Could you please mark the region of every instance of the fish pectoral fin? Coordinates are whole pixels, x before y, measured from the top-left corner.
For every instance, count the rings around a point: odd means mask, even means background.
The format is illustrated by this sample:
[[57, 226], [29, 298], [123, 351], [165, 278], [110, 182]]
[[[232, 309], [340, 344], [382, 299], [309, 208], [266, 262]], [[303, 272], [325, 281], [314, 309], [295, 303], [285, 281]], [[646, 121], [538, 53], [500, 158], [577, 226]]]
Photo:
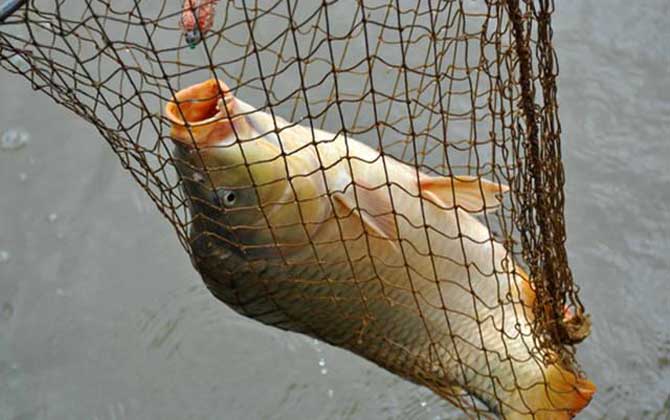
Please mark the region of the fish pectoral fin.
[[493, 182], [474, 176], [441, 177], [429, 176], [424, 174], [420, 174], [419, 181], [419, 186], [422, 197], [441, 207], [447, 208], [458, 206], [471, 213], [478, 213], [495, 209], [501, 205], [502, 198], [503, 194], [509, 191], [509, 186]]
[[336, 209], [339, 217], [352, 215], [358, 218], [361, 222], [366, 232], [380, 239], [388, 240], [389, 246], [397, 250], [398, 246], [397, 241], [399, 237], [394, 213], [390, 201], [389, 192], [388, 188], [384, 186], [372, 189], [365, 186], [357, 185], [355, 189], [355, 196], [353, 191], [347, 194], [339, 193], [333, 195], [333, 203], [340, 209]]

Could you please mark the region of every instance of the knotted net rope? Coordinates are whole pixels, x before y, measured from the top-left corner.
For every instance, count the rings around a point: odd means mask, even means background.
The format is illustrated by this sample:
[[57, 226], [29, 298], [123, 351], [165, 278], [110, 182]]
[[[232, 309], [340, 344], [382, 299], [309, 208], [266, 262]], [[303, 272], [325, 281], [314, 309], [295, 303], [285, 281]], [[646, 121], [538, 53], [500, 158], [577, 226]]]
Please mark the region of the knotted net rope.
[[[212, 279], [211, 271], [223, 268], [202, 263], [196, 246], [197, 214], [170, 134], [173, 122], [162, 112], [179, 91], [210, 79], [226, 81], [228, 92], [259, 110], [309, 128], [314, 143], [316, 129], [359, 140], [423, 173], [434, 177], [468, 176], [511, 187], [498, 208], [473, 215], [486, 227], [490, 240], [504, 245], [509, 260], [527, 272], [535, 298], [530, 304], [528, 357], [565, 366], [577, 373], [574, 344], [588, 335], [588, 320], [569, 269], [565, 247], [564, 184], [556, 90], [558, 68], [552, 42], [551, 19], [555, 4], [548, 0], [360, 0], [356, 1], [260, 0], [113, 0], [34, 0], [13, 3], [19, 7], [0, 26], [0, 66], [25, 78], [32, 86], [94, 125], [129, 172], [173, 226], [180, 241], [216, 296], [235, 307], [221, 290], [229, 279]], [[321, 330], [277, 322], [246, 312], [264, 322], [313, 335], [356, 352], [401, 375], [428, 386], [475, 417], [495, 413], [511, 417], [496, 389], [494, 371], [476, 373], [493, 381], [494, 394], [482, 399], [498, 400], [499, 406], [484, 408], [454, 388], [448, 392], [424, 371], [411, 373], [355, 347], [338, 342]], [[470, 358], [445, 352], [436, 359], [452, 357], [465, 378]], [[493, 272], [483, 274], [502, 284], [510, 280]], [[443, 302], [441, 309], [447, 319], [456, 317]], [[413, 311], [421, 318], [427, 318], [418, 302]], [[416, 269], [408, 258], [400, 258], [408, 270]], [[353, 281], [369, 281], [352, 269]], [[480, 329], [487, 322], [469, 313]], [[273, 130], [281, 137], [282, 126], [275, 121]], [[478, 393], [460, 383], [467, 395]], [[249, 263], [248, 271], [263, 270]]]

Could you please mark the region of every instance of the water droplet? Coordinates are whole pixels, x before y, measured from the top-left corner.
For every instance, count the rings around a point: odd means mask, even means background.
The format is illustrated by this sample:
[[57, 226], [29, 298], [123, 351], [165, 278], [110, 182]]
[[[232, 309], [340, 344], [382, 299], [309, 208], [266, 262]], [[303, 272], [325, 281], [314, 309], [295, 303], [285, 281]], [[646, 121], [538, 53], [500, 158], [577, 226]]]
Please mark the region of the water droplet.
[[59, 296], [65, 296], [65, 293], [63, 289], [61, 288], [57, 288], [56, 290], [56, 294]]
[[20, 129], [6, 129], [0, 138], [0, 149], [5, 150], [17, 150], [25, 146], [29, 142], [30, 138], [29, 133], [24, 130]]
[[322, 358], [318, 361], [319, 366], [324, 367], [326, 364], [325, 360], [326, 359]]
[[328, 389], [328, 396], [329, 398], [333, 398], [334, 394], [334, 393], [333, 389]]
[[316, 352], [318, 353], [322, 353], [322, 349], [321, 349], [319, 340], [313, 338], [312, 343]]
[[52, 223], [58, 220], [58, 215], [55, 213], [50, 213], [48, 216], [48, 221]]
[[19, 174], [19, 179], [21, 182], [25, 182], [28, 178], [28, 175], [24, 172], [23, 172]]
[[322, 368], [320, 372], [321, 372], [322, 375], [327, 375], [328, 371], [328, 369], [324, 367], [325, 368]]
[[11, 256], [9, 252], [4, 250], [0, 250], [0, 263], [3, 263], [8, 262]]
[[9, 59], [9, 61], [12, 65], [16, 67], [19, 72], [23, 73], [27, 71], [31, 66], [29, 62], [21, 55], [20, 54], [16, 54]]
[[425, 401], [421, 401], [420, 403], [421, 407], [425, 407], [424, 408], [427, 406], [427, 402]]
[[2, 309], [0, 311], [0, 320], [6, 321], [10, 320], [14, 313], [14, 309], [11, 303], [7, 302], [6, 302], [2, 305]]

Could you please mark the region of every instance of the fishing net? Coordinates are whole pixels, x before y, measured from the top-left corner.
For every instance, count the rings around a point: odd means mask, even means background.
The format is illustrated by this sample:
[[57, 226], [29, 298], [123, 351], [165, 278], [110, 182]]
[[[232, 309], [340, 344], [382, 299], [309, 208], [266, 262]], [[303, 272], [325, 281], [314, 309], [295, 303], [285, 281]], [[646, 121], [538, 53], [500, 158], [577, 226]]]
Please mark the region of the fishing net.
[[[429, 176], [469, 176], [510, 187], [498, 208], [475, 214], [492, 240], [503, 245], [509, 261], [527, 271], [535, 298], [528, 303], [530, 324], [527, 356], [549, 364], [558, 363], [578, 373], [573, 346], [588, 334], [589, 323], [568, 265], [565, 248], [564, 185], [556, 91], [558, 68], [552, 42], [551, 17], [555, 7], [550, 0], [447, 1], [415, 0], [317, 1], [299, 0], [232, 0], [228, 1], [126, 0], [7, 1], [4, 10], [15, 9], [0, 26], [0, 65], [94, 125], [128, 171], [173, 226], [180, 241], [216, 295], [244, 314], [245, 306], [226, 294], [236, 274], [211, 274], [221, 268], [201, 262], [196, 244], [208, 223], [199, 223], [191, 195], [171, 135], [172, 122], [162, 111], [180, 90], [214, 78], [225, 82], [230, 92], [216, 92], [223, 98], [229, 94], [289, 123], [274, 123], [275, 133], [299, 123], [313, 137], [316, 129], [359, 140]], [[426, 373], [411, 373], [381, 362], [385, 356], [364, 356], [410, 379], [434, 389], [473, 416], [508, 412], [503, 408], [485, 408], [455, 388], [448, 392]], [[326, 333], [310, 329], [308, 323], [288, 325], [283, 317], [266, 317], [246, 311], [248, 315], [277, 326], [306, 333], [340, 345]], [[453, 358], [457, 370], [467, 371], [473, 358], [437, 352], [428, 358]], [[343, 306], [325, 304], [299, 316], [318, 318]], [[484, 359], [494, 354], [501, 360], [511, 356], [481, 344]], [[511, 281], [494, 270], [483, 274], [500, 284]], [[370, 282], [359, 270], [349, 271], [354, 282]], [[480, 329], [487, 321], [475, 313], [469, 315]], [[253, 276], [259, 264], [248, 264], [244, 276]], [[413, 310], [417, 318], [425, 318], [418, 299]], [[456, 317], [444, 303], [440, 309], [450, 320]], [[416, 271], [401, 252], [399, 264]], [[494, 373], [480, 371], [478, 375], [500, 382]], [[266, 292], [279, 300], [282, 293], [270, 287]], [[360, 299], [372, 302], [374, 288]], [[477, 299], [475, 286], [468, 291]], [[313, 282], [327, 281], [316, 275]], [[459, 261], [467, 266], [467, 255]]]

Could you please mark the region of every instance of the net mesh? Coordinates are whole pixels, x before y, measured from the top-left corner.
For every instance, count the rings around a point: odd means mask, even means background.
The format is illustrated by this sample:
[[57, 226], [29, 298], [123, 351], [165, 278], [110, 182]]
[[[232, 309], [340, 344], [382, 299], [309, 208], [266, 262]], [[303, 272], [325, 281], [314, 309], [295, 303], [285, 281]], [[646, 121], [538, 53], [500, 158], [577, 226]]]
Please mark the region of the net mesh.
[[[556, 364], [577, 372], [573, 344], [587, 336], [589, 323], [568, 266], [565, 247], [564, 198], [556, 88], [558, 68], [552, 43], [551, 20], [554, 1], [508, 0], [467, 1], [395, 0], [338, 1], [278, 0], [84, 0], [27, 0], [0, 27], [0, 66], [27, 79], [33, 87], [93, 124], [112, 148], [123, 165], [171, 223], [179, 239], [214, 294], [240, 312], [269, 324], [305, 333], [349, 349], [406, 378], [425, 385], [474, 416], [501, 415], [512, 418], [516, 412], [539, 418], [537, 405], [522, 396], [537, 383], [551, 389], [546, 368], [536, 382], [520, 380], [525, 363]], [[446, 209], [442, 218], [417, 210], [422, 222], [416, 230], [438, 234], [437, 242], [461, 241], [461, 256], [438, 255], [436, 242], [422, 242], [401, 228], [397, 233], [394, 258], [375, 258], [380, 239], [365, 229], [355, 239], [342, 233], [342, 221], [352, 224], [354, 212], [365, 222], [366, 205], [356, 199], [350, 214], [331, 212], [332, 219], [339, 219], [339, 248], [310, 234], [312, 225], [302, 205], [294, 210], [307, 235], [302, 247], [312, 249], [313, 258], [292, 259], [280, 249], [279, 258], [254, 259], [245, 254], [245, 240], [221, 233], [221, 225], [233, 223], [216, 215], [227, 211], [220, 198], [201, 206], [194, 188], [191, 154], [199, 155], [200, 169], [213, 185], [216, 171], [201, 148], [175, 149], [174, 124], [163, 111], [182, 89], [214, 78], [226, 83], [216, 94], [224, 101], [232, 95], [272, 117], [271, 130], [256, 129], [258, 136], [277, 135], [281, 145], [291, 130], [305, 127], [305, 150], [320, 142], [362, 142], [381, 153], [375, 162], [400, 161], [418, 177], [473, 177], [482, 201], [487, 202], [481, 179], [510, 189], [498, 207], [482, 212]], [[424, 265], [433, 265], [430, 283], [449, 287], [440, 258], [466, 268], [460, 287], [473, 297], [467, 306], [444, 299], [432, 306], [425, 290], [414, 284]], [[497, 260], [517, 267], [473, 267], [467, 254], [478, 248], [462, 245], [470, 234], [462, 230], [462, 211], [486, 230], [487, 240], [474, 241], [481, 248], [501, 244], [506, 256]], [[509, 362], [510, 369], [497, 369], [496, 363], [522, 357], [507, 346], [514, 340], [506, 326], [487, 321], [487, 316], [517, 325], [517, 339], [523, 338], [526, 360]], [[289, 179], [293, 202], [301, 200], [299, 180], [354, 160], [352, 153], [344, 153], [327, 168], [323, 162], [313, 171]], [[534, 298], [522, 301], [511, 290], [520, 283], [508, 276], [526, 270]], [[271, 206], [258, 197], [255, 207], [265, 216], [266, 228], [275, 233], [284, 227], [272, 226]], [[397, 220], [424, 206], [419, 199], [404, 210], [391, 205], [390, 212]], [[487, 280], [499, 288], [495, 297], [480, 296], [478, 284]], [[319, 206], [333, 206], [334, 190], [314, 197]], [[477, 343], [459, 344], [459, 322]], [[489, 329], [511, 337], [499, 340], [500, 348], [487, 339]], [[299, 152], [283, 148], [276, 158], [291, 166], [290, 156]], [[410, 255], [408, 247], [426, 248], [426, 259]], [[551, 403], [557, 411], [574, 412], [558, 398]], [[323, 254], [342, 256], [346, 270]], [[395, 182], [392, 173], [383, 174], [387, 188]], [[350, 185], [363, 186], [365, 175], [353, 178]], [[250, 174], [257, 163], [244, 158]], [[274, 248], [287, 246], [273, 235]], [[240, 287], [255, 278], [259, 287]], [[332, 332], [329, 323], [347, 326]], [[334, 133], [326, 141], [316, 133]], [[346, 293], [355, 286], [357, 299]], [[405, 330], [426, 330], [413, 336]], [[191, 141], [197, 138], [186, 125]], [[458, 292], [440, 291], [437, 297]], [[364, 240], [365, 251], [355, 249]]]

